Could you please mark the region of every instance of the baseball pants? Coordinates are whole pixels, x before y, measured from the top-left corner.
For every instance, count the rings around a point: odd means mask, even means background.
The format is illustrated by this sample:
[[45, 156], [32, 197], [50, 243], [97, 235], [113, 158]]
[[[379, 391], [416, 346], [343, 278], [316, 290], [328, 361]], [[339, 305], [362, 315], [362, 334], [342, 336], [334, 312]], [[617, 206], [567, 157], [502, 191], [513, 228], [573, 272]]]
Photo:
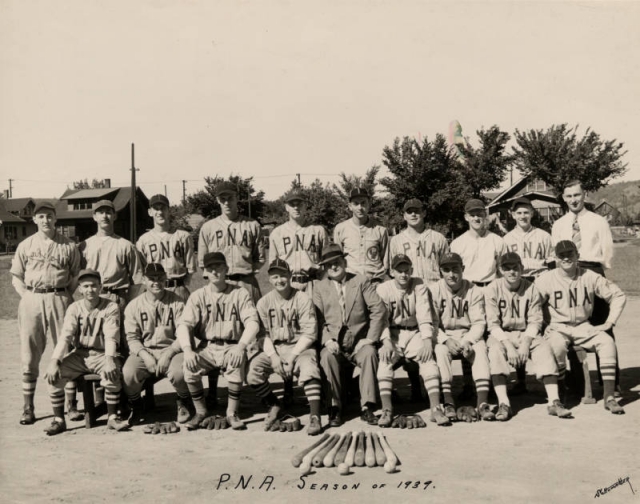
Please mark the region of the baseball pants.
[[[545, 376], [558, 376], [558, 368], [550, 342], [540, 337], [536, 337], [531, 341], [529, 356], [533, 364], [536, 377], [539, 381]], [[509, 376], [511, 369], [500, 342], [494, 338], [490, 336], [487, 341], [488, 353], [491, 374]], [[510, 341], [518, 350], [523, 338], [523, 333], [519, 331], [504, 331]]]
[[[146, 367], [142, 358], [135, 355], [130, 355], [127, 359], [122, 370], [124, 391], [128, 397], [137, 396], [142, 391], [145, 380], [155, 375], [149, 372]], [[185, 382], [183, 369], [184, 353], [177, 353], [171, 360], [170, 364], [164, 377], [168, 378], [173, 387], [180, 396], [188, 396], [189, 392]], [[145, 349], [149, 352], [158, 360], [165, 349]]]
[[615, 342], [606, 332], [598, 331], [587, 321], [577, 326], [572, 326], [564, 324], [552, 323], [546, 329], [544, 337], [550, 344], [559, 367], [565, 368], [567, 352], [570, 345], [578, 345], [591, 352], [596, 352], [599, 357], [601, 366], [616, 366], [617, 362], [617, 352]]
[[[317, 353], [315, 349], [311, 348], [302, 352], [296, 360], [293, 370], [293, 375], [297, 377], [299, 382], [303, 384], [312, 379], [320, 380], [321, 378], [317, 360]], [[247, 383], [253, 386], [260, 385], [268, 381], [269, 377], [274, 373], [270, 357], [264, 353], [260, 353], [249, 362], [249, 367], [247, 375]], [[285, 360], [289, 359], [291, 352], [295, 346], [295, 343], [284, 343], [276, 346], [277, 351], [281, 358]]]
[[333, 354], [326, 347], [322, 348], [320, 355], [320, 364], [329, 384], [332, 399], [337, 402], [337, 406], [341, 408], [345, 405], [346, 395], [345, 385], [355, 366], [360, 367], [359, 385], [361, 406], [367, 403], [377, 403], [377, 374], [379, 361], [376, 348], [372, 345], [365, 345], [355, 353], [350, 355], [343, 353]]
[[485, 340], [481, 340], [472, 345], [473, 354], [467, 358], [460, 356], [453, 356], [445, 344], [437, 344], [434, 349], [442, 383], [452, 384], [453, 378], [452, 359], [466, 359], [471, 365], [472, 376], [474, 381], [483, 380], [490, 381], [490, 369], [487, 348]]
[[110, 292], [103, 290], [100, 295], [100, 297], [107, 299], [116, 303], [118, 306], [120, 313], [120, 341], [118, 347], [118, 351], [124, 355], [128, 355], [128, 345], [126, 339], [126, 332], [124, 328], [124, 312], [129, 300], [129, 291], [126, 289], [120, 289], [116, 291]]
[[228, 354], [231, 349], [235, 347], [236, 343], [227, 343], [209, 342], [208, 346], [203, 349], [197, 349], [196, 352], [199, 358], [199, 364], [200, 370], [195, 373], [191, 372], [184, 365], [184, 381], [188, 384], [200, 384], [203, 376], [215, 369], [219, 369], [224, 371], [223, 376], [229, 383], [241, 384], [244, 382], [246, 373], [246, 357], [239, 367], [231, 368], [228, 364]]
[[[52, 390], [59, 389], [61, 392], [67, 381], [70, 381], [82, 375], [92, 373], [101, 375], [106, 361], [105, 353], [92, 350], [82, 349], [77, 349], [72, 352], [63, 358], [60, 367], [60, 378], [51, 387]], [[116, 358], [115, 361], [118, 372], [115, 380], [109, 380], [103, 377], [100, 382], [107, 392], [115, 393], [119, 393], [121, 389], [121, 375], [122, 363], [120, 358]]]
[[[419, 351], [423, 346], [423, 342], [419, 331], [399, 330], [391, 330], [392, 338], [391, 338], [395, 348], [395, 355], [392, 361], [388, 362], [384, 362], [380, 361], [377, 374], [378, 380], [392, 380], [394, 376], [394, 367], [397, 362], [402, 359], [415, 360]], [[433, 357], [426, 362], [419, 362], [419, 373], [423, 380], [439, 379], [440, 375], [437, 363]]]

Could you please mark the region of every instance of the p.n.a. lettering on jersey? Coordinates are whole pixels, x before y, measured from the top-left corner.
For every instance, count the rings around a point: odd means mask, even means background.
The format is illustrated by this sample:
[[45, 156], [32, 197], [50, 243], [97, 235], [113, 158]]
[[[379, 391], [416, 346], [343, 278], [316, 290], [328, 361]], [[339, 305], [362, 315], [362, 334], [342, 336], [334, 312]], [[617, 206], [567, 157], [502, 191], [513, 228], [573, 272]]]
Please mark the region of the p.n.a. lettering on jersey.
[[[435, 243], [431, 243], [430, 249], [429, 249], [427, 241], [418, 241], [418, 244], [416, 248], [415, 255], [417, 258], [422, 257], [427, 257], [433, 260], [437, 260], [438, 256]], [[404, 242], [402, 245], [404, 250], [404, 254], [408, 255], [411, 248], [411, 242]]]
[[[529, 299], [512, 298], [510, 301], [503, 299], [498, 299], [498, 305], [500, 312], [501, 318], [519, 318], [524, 317], [528, 313], [529, 305]], [[524, 306], [521, 305], [521, 301], [524, 301]]]
[[184, 259], [185, 255], [185, 244], [180, 242], [174, 243], [172, 248], [171, 242], [166, 241], [160, 242], [160, 247], [155, 243], [149, 244], [149, 251], [151, 258], [151, 262], [160, 262], [168, 258], [177, 258]]
[[559, 306], [568, 303], [568, 307], [571, 308], [588, 305], [593, 305], [594, 299], [594, 294], [589, 292], [585, 285], [582, 292], [579, 291], [578, 287], [574, 287], [564, 291], [562, 290], [554, 290], [552, 294], [552, 300], [554, 305], [554, 309], [558, 309]]
[[308, 243], [305, 243], [307, 236], [303, 235], [297, 235], [296, 233], [294, 241], [290, 236], [284, 236], [282, 239], [284, 254], [288, 254], [291, 247], [294, 252], [304, 251], [312, 253], [318, 253], [318, 243], [316, 235], [314, 234], [311, 235]]
[[207, 319], [213, 318], [214, 322], [236, 321], [240, 321], [240, 315], [237, 306], [233, 303], [222, 302], [216, 302], [214, 306], [210, 303], [206, 304], [206, 315]]
[[161, 326], [169, 326], [175, 328], [175, 319], [174, 312], [172, 307], [156, 307], [153, 313], [143, 311], [139, 314], [143, 331], [147, 329], [147, 324], [153, 319], [154, 327]]
[[82, 337], [91, 336], [103, 336], [103, 330], [104, 320], [102, 317], [80, 316], [78, 318], [78, 335]]
[[236, 229], [228, 228], [226, 235], [222, 229], [217, 230], [215, 234], [216, 243], [216, 247], [236, 246], [236, 245], [250, 248], [254, 240], [253, 233], [248, 229], [244, 230], [241, 236], [238, 236], [238, 230]]
[[299, 315], [296, 309], [294, 308], [287, 310], [280, 308], [279, 309], [273, 308], [268, 309], [269, 328], [280, 328], [289, 327], [298, 328], [300, 327], [299, 320]]
[[409, 299], [405, 298], [400, 299], [402, 300], [392, 300], [389, 304], [390, 320], [395, 320], [399, 315], [402, 319], [412, 317], [412, 312]]
[[534, 243], [528, 241], [523, 243], [522, 250], [519, 250], [518, 244], [514, 243], [507, 247], [513, 252], [518, 253], [522, 258], [539, 259], [543, 259], [546, 257], [545, 248], [542, 243], [537, 243], [537, 247], [535, 248], [535, 252], [533, 252], [534, 247]]
[[449, 310], [448, 318], [463, 318], [468, 316], [469, 312], [469, 304], [467, 300], [461, 299], [442, 299], [440, 305], [440, 314], [441, 316], [445, 314], [445, 311]]

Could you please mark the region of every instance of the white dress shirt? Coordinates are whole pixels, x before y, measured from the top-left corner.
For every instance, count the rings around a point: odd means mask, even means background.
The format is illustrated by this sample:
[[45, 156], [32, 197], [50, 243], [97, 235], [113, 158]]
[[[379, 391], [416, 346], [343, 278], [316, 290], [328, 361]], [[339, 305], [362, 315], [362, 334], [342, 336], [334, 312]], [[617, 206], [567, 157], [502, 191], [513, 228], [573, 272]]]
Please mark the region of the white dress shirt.
[[[579, 259], [585, 261], [601, 263], [607, 269], [611, 268], [611, 263], [613, 256], [613, 240], [610, 228], [606, 219], [595, 213], [587, 210], [583, 208], [577, 215], [580, 230], [581, 244], [579, 250]], [[568, 212], [554, 223], [552, 229], [552, 238], [554, 245], [563, 240], [572, 240], [573, 234], [572, 226], [576, 215], [572, 212]]]

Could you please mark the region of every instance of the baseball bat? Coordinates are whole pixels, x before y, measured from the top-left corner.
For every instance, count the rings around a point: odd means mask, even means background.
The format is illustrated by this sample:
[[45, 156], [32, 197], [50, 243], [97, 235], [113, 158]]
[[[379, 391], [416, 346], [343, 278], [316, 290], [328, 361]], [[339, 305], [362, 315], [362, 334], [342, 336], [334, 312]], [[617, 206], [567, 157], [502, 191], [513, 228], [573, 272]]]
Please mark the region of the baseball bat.
[[329, 437], [321, 444], [308, 453], [303, 457], [301, 467], [306, 465], [310, 468], [313, 467], [312, 464], [313, 459], [317, 453], [321, 450], [333, 439]]
[[356, 449], [354, 460], [355, 465], [359, 467], [364, 466], [365, 460], [365, 435], [363, 431], [358, 433], [358, 443]]
[[376, 457], [375, 448], [373, 444], [372, 435], [370, 431], [366, 432], [365, 445], [365, 463], [367, 467], [376, 467]]
[[295, 467], [299, 467], [301, 464], [304, 457], [315, 448], [317, 447], [329, 438], [331, 436], [326, 432], [318, 441], [309, 447], [303, 450], [297, 454], [292, 458], [292, 465]]
[[322, 467], [324, 458], [327, 454], [333, 447], [339, 439], [339, 435], [334, 433], [329, 440], [320, 450], [318, 450], [312, 460], [312, 465], [315, 467]]
[[345, 433], [339, 435], [339, 439], [331, 449], [327, 453], [323, 460], [323, 467], [333, 467], [335, 458], [337, 453], [346, 437]]
[[372, 436], [375, 448], [376, 462], [378, 466], [383, 467], [387, 460], [383, 449], [380, 443], [380, 439], [378, 437], [377, 433], [373, 433]]
[[354, 463], [355, 452], [357, 444], [358, 437], [358, 433], [354, 431], [352, 434], [351, 443], [347, 452], [344, 463], [349, 467], [353, 467]]
[[334, 464], [337, 468], [341, 463], [345, 462], [346, 455], [351, 443], [352, 437], [352, 433], [348, 432], [346, 435], [344, 440], [334, 459]]
[[380, 434], [379, 436], [381, 444], [387, 458], [387, 462], [391, 462], [395, 465], [399, 465], [399, 460], [395, 453], [390, 446], [384, 435]]

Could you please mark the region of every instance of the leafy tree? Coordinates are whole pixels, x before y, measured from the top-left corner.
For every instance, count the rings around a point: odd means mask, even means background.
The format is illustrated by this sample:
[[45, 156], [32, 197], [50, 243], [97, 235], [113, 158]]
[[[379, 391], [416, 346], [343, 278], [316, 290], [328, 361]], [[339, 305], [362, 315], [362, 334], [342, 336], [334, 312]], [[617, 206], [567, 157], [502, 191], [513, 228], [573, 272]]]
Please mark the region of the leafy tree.
[[89, 183], [87, 178], [81, 180], [73, 182], [73, 189], [78, 190], [82, 189], [101, 188], [106, 188], [107, 186], [105, 180], [99, 180], [95, 178]]
[[192, 233], [193, 227], [189, 224], [188, 220], [189, 213], [185, 207], [181, 204], [179, 205], [172, 205], [170, 208], [170, 214], [174, 227], [178, 229], [182, 229]]
[[385, 220], [383, 214], [387, 208], [387, 205], [383, 205], [381, 199], [376, 193], [376, 187], [380, 166], [375, 165], [366, 171], [365, 175], [360, 176], [356, 175], [348, 175], [343, 172], [340, 175], [340, 180], [339, 184], [332, 184], [333, 191], [339, 200], [337, 201], [338, 207], [335, 209], [336, 221], [334, 225], [351, 217], [351, 213], [348, 208], [351, 190], [357, 187], [366, 189], [371, 196], [372, 204], [370, 213], [381, 220]]
[[236, 185], [238, 189], [238, 206], [240, 214], [250, 216], [258, 220], [262, 219], [265, 210], [264, 199], [264, 192], [254, 190], [252, 177], [245, 178], [238, 176], [232, 174], [229, 178], [217, 177], [205, 177], [205, 185], [204, 189], [199, 191], [194, 194], [187, 196], [185, 208], [188, 213], [199, 213], [208, 219], [214, 218], [221, 214], [220, 206], [218, 204], [215, 195], [217, 187], [223, 182], [230, 182]]

